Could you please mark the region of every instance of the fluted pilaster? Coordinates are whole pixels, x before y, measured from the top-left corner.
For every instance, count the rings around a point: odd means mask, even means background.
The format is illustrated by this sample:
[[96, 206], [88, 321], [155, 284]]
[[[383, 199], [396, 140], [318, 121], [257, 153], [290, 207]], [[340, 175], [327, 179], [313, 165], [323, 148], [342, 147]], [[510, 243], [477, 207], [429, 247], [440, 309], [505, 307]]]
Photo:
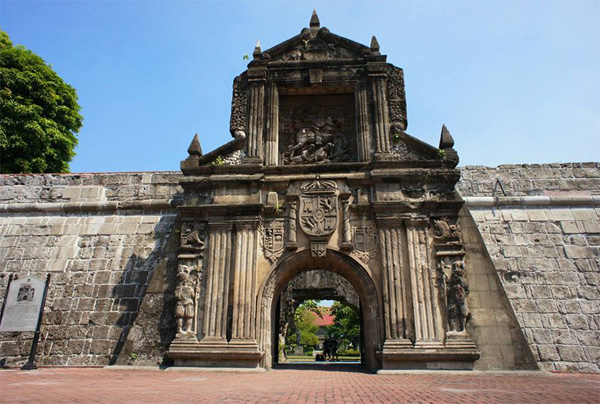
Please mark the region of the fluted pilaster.
[[415, 338], [415, 346], [426, 346], [437, 347], [442, 345], [443, 333], [438, 320], [440, 310], [436, 287], [435, 269], [432, 264], [430, 247], [431, 243], [427, 229], [427, 220], [410, 220], [406, 222], [407, 231], [408, 256], [410, 265], [412, 297], [414, 316]]
[[265, 165], [278, 165], [279, 147], [278, 141], [279, 131], [279, 117], [278, 113], [279, 109], [279, 99], [277, 87], [274, 83], [271, 83], [268, 88], [268, 99], [269, 99], [267, 115], [267, 127], [265, 147], [266, 147], [265, 154]]
[[380, 227], [379, 234], [382, 253], [382, 258], [384, 281], [383, 295], [384, 299], [385, 326], [386, 344], [390, 340], [399, 341], [403, 341], [408, 345], [408, 330], [406, 326], [409, 322], [410, 316], [410, 294], [406, 275], [403, 269], [403, 230], [399, 222], [395, 222], [393, 226], [380, 223]]
[[371, 160], [371, 139], [369, 131], [369, 113], [368, 106], [369, 102], [367, 89], [362, 82], [357, 85], [355, 107], [357, 119], [357, 130], [358, 140], [357, 144], [358, 156], [358, 160], [367, 162]]
[[257, 270], [256, 253], [259, 247], [258, 242], [259, 236], [258, 231], [260, 222], [258, 218], [236, 223], [237, 232], [235, 246], [233, 308], [232, 333], [232, 339], [256, 339], [256, 327], [255, 320], [257, 316], [256, 307], [256, 286]]
[[205, 317], [203, 325], [204, 339], [226, 340], [227, 319], [227, 315], [229, 288], [229, 280], [232, 237], [232, 223], [228, 222], [217, 222], [215, 223], [209, 223], [209, 250], [207, 266]]

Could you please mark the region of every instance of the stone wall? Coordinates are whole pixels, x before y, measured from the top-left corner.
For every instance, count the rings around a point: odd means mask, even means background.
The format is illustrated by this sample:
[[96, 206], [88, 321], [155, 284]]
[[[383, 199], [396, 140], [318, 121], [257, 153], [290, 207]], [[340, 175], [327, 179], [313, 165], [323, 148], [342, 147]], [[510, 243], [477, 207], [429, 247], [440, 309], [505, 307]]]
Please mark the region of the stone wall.
[[[177, 173], [117, 173], [107, 174], [29, 175], [0, 176], [0, 294], [3, 298], [9, 273], [34, 275], [43, 280], [48, 272], [52, 275], [38, 352], [38, 363], [57, 365], [103, 365], [136, 359], [140, 363], [155, 363], [161, 361], [173, 333], [172, 285], [168, 278], [176, 269], [175, 251], [178, 240], [171, 237], [173, 225], [177, 219], [175, 205], [180, 192]], [[1, 333], [0, 338], [0, 358], [6, 358], [9, 365], [20, 365], [27, 359], [33, 333]]]
[[[161, 362], [174, 333], [173, 312], [173, 283], [177, 264], [176, 251], [178, 243], [176, 206], [180, 200], [179, 173], [174, 172], [46, 175], [0, 175], [0, 296], [4, 296], [9, 273], [38, 275], [42, 280], [49, 271], [52, 275], [37, 363], [57, 365], [101, 365], [112, 363], [155, 364]], [[480, 366], [490, 368], [508, 363], [527, 365], [526, 349], [520, 346], [524, 358], [507, 358], [506, 340], [510, 338], [519, 343], [519, 335], [523, 335], [540, 367], [552, 370], [599, 371], [600, 353], [600, 166], [594, 163], [502, 166], [497, 168], [465, 167], [458, 189], [467, 202], [468, 210], [464, 210], [465, 244], [473, 261], [481, 263], [482, 268], [472, 271], [474, 324], [478, 337], [492, 348], [495, 337], [497, 351], [484, 356], [489, 362]], [[32, 333], [1, 333], [0, 338], [0, 356], [13, 366], [25, 363], [29, 350]], [[506, 299], [499, 295], [491, 302], [484, 298], [499, 285], [503, 287]], [[514, 310], [519, 327], [505, 314], [507, 309]], [[506, 338], [502, 339], [491, 329], [500, 325]]]
[[478, 167], [465, 167], [458, 189], [467, 202], [467, 207], [479, 230], [486, 248], [534, 355], [543, 370], [599, 372], [600, 357], [600, 165], [594, 163], [541, 165], [509, 165], [496, 168]]

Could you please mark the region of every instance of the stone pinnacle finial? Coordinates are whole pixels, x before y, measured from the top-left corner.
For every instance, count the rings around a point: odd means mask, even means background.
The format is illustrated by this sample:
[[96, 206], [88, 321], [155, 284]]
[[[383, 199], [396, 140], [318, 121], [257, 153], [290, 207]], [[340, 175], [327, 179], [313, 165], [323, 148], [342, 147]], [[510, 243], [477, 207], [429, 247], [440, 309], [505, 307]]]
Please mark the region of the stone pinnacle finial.
[[262, 52], [261, 50], [261, 46], [260, 41], [261, 40], [257, 39], [255, 47], [253, 53], [253, 55], [255, 58], [260, 56]]
[[197, 156], [199, 157], [203, 155], [202, 150], [199, 139], [198, 134], [196, 133], [188, 149], [188, 154], [191, 156]]
[[318, 30], [320, 27], [320, 23], [319, 18], [317, 14], [316, 9], [314, 9], [310, 20], [310, 25], [309, 25], [311, 30]]
[[443, 125], [442, 128], [441, 132], [439, 149], [448, 149], [453, 147], [454, 145], [454, 141], [449, 131], [445, 125]]
[[372, 53], [375, 54], [379, 54], [380, 50], [380, 46], [375, 36], [372, 36], [370, 47]]

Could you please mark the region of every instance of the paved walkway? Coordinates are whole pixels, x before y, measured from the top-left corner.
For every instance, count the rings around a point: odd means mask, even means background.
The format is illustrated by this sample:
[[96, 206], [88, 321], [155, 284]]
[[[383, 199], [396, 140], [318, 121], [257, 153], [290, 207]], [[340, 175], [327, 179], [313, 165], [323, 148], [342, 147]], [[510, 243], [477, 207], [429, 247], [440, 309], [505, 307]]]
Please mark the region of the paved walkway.
[[252, 403], [487, 403], [544, 403], [600, 403], [600, 375], [588, 375], [533, 373], [475, 373], [427, 372], [390, 375], [375, 375], [363, 372], [359, 367], [342, 367], [299, 369], [285, 368], [262, 373], [218, 373], [193, 370], [184, 371], [139, 369], [100, 369], [50, 368], [34, 371], [0, 370], [0, 403]]

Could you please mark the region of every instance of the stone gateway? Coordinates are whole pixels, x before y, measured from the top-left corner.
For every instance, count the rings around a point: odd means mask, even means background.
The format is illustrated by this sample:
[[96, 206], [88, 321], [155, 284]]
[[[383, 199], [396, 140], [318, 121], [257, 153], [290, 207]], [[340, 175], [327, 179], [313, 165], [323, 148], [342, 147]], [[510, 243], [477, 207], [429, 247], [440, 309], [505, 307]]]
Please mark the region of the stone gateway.
[[[533, 369], [600, 372], [600, 163], [584, 163], [456, 168], [459, 160], [450, 131], [442, 125], [438, 148], [409, 135], [403, 70], [388, 63], [375, 36], [367, 47], [322, 28], [315, 12], [301, 33], [265, 51], [257, 44], [247, 70], [234, 79], [230, 127], [231, 141], [204, 155], [198, 135], [194, 136], [180, 172], [0, 175], [0, 295], [4, 297], [9, 273], [24, 279], [52, 275], [38, 349], [38, 364], [61, 366], [127, 364], [269, 369], [286, 360], [283, 346], [295, 308], [305, 299], [331, 299], [345, 302], [358, 313], [361, 323], [360, 356], [367, 370], [385, 372], [403, 369]], [[26, 362], [31, 341], [30, 332], [0, 332], [0, 359], [12, 367]], [[37, 298], [37, 291], [23, 287], [21, 299]]]
[[[180, 366], [271, 367], [278, 356], [278, 303], [288, 282], [300, 273], [319, 270], [337, 274], [349, 282], [359, 296], [364, 328], [363, 360], [369, 369], [424, 368], [471, 368], [480, 355], [468, 331], [467, 279], [468, 273], [458, 220], [463, 202], [454, 189], [459, 178], [458, 159], [450, 133], [444, 126], [439, 148], [426, 144], [405, 132], [407, 126], [403, 71], [387, 62], [374, 36], [370, 48], [321, 28], [315, 12], [308, 27], [296, 36], [263, 52], [258, 44], [246, 71], [235, 79], [230, 130], [235, 139], [212, 154], [202, 155], [197, 136], [190, 147], [190, 156], [181, 163], [183, 202], [178, 208], [182, 221], [178, 284], [176, 290], [178, 331], [167, 353]], [[189, 250], [190, 240], [206, 249], [204, 255]], [[197, 324], [197, 331], [182, 324]], [[207, 229], [195, 234], [190, 228]]]

